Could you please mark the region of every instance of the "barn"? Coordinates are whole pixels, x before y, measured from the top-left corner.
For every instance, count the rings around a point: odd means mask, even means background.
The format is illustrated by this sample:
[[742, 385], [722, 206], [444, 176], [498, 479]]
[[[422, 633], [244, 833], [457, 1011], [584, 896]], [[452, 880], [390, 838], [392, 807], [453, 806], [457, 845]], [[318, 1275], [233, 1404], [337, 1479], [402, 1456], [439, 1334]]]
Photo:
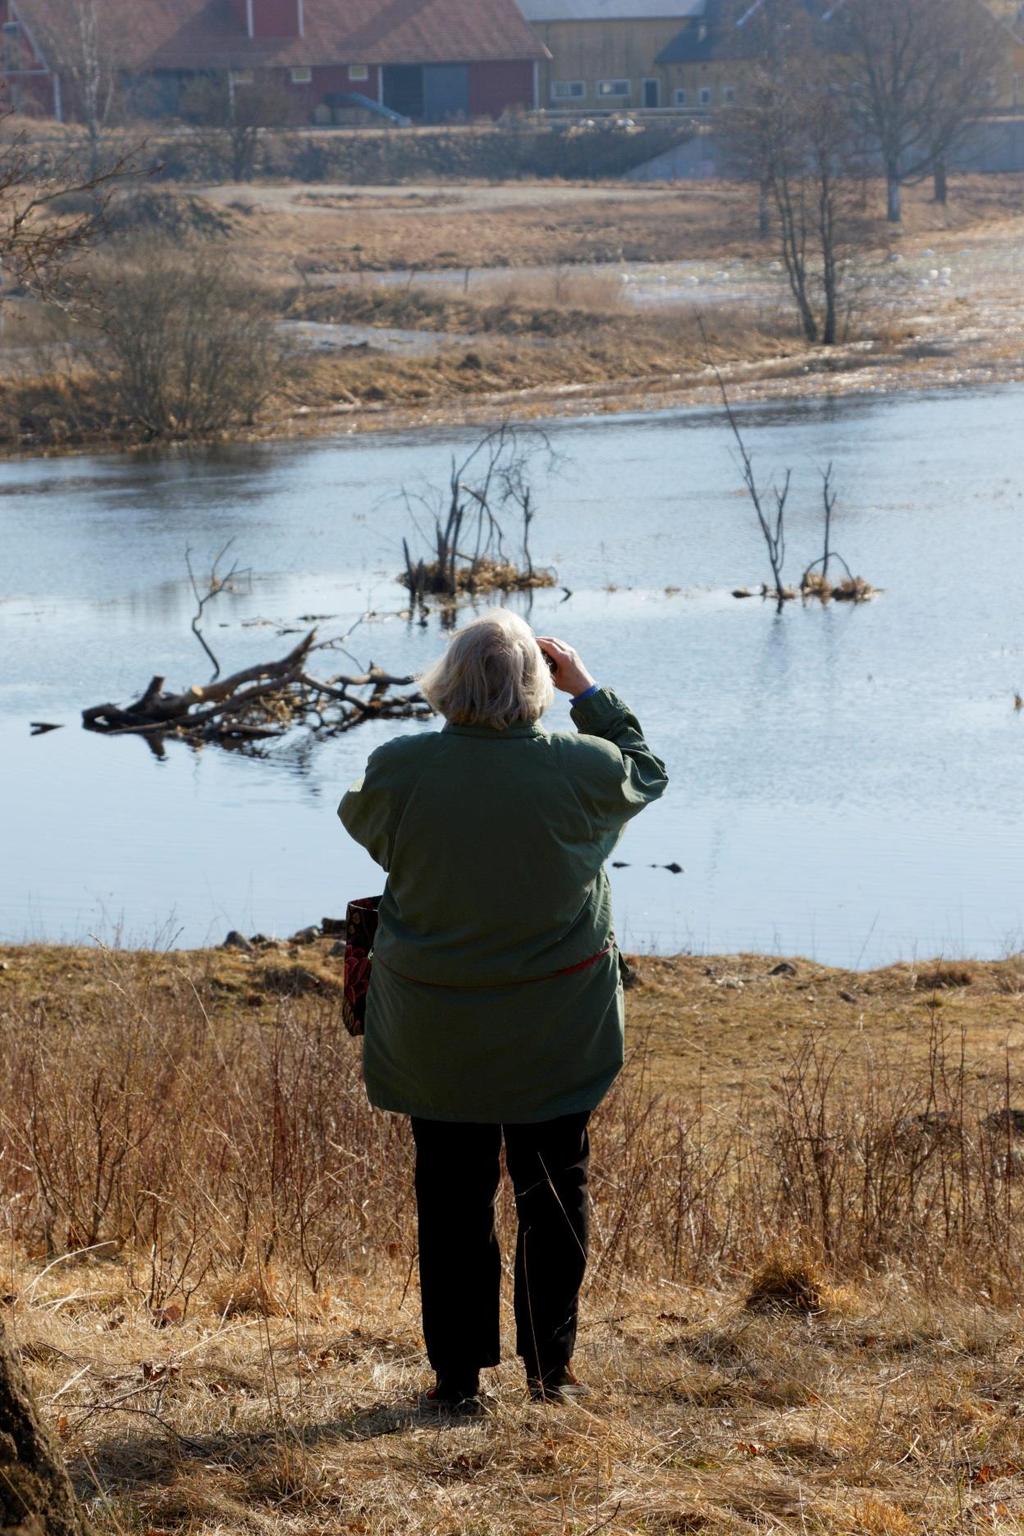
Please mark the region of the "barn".
[[696, 31], [704, 16], [707, 0], [519, 0], [520, 6], [550, 56], [540, 69], [540, 101], [550, 111], [580, 112], [652, 109], [671, 105], [670, 76], [660, 61], [660, 54], [683, 33]]
[[547, 54], [513, 0], [83, 0], [0, 0], [3, 72], [10, 104], [19, 110], [36, 110], [62, 118], [76, 115], [75, 99], [91, 49], [142, 99], [172, 114], [183, 87], [200, 75], [225, 74], [242, 84], [258, 75], [289, 92], [295, 121], [329, 120], [333, 107], [352, 98], [416, 121], [433, 122], [499, 116], [508, 110], [535, 106], [538, 67]]

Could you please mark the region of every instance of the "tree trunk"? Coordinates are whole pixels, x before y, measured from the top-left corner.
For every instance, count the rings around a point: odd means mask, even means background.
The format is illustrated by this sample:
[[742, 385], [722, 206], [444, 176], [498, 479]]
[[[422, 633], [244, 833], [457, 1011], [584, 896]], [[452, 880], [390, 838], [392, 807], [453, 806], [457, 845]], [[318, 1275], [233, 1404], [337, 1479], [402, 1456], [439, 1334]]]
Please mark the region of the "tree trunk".
[[770, 189], [766, 181], [761, 181], [759, 188], [758, 211], [758, 237], [763, 240], [768, 239], [771, 233], [770, 196]]
[[887, 221], [894, 223], [900, 223], [902, 219], [902, 183], [899, 172], [898, 167], [890, 165], [887, 169]]
[[933, 170], [934, 202], [944, 206], [948, 200], [948, 190], [947, 169], [944, 161], [940, 160], [935, 163]]
[[89, 1528], [77, 1504], [65, 1468], [49, 1434], [38, 1417], [21, 1364], [0, 1323], [0, 1536], [88, 1536]]

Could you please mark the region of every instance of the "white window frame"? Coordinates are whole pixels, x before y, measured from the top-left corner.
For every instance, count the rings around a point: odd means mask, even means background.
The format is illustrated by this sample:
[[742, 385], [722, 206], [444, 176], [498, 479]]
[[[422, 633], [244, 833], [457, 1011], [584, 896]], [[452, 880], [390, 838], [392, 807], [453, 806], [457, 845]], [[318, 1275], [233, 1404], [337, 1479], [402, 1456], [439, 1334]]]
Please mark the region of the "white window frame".
[[654, 86], [657, 99], [656, 104], [656, 108], [660, 108], [661, 104], [661, 80], [657, 77], [643, 77], [641, 81], [641, 99], [646, 107], [646, 92], [648, 84]]
[[364, 64], [352, 64], [348, 66], [348, 78], [350, 82], [360, 82], [365, 83], [369, 81], [369, 67]]
[[622, 99], [631, 97], [631, 80], [620, 77], [597, 81], [596, 95], [601, 99], [613, 98]]
[[312, 68], [309, 66], [297, 66], [290, 69], [290, 80], [293, 85], [300, 85], [312, 83]]
[[676, 87], [673, 94], [674, 104], [677, 107], [685, 107], [687, 104], [687, 88], [683, 87]]
[[710, 86], [700, 86], [698, 93], [698, 104], [702, 107], [710, 107], [713, 103], [713, 88]]
[[552, 79], [550, 83], [550, 100], [555, 101], [578, 100], [584, 99], [586, 95], [586, 82], [581, 80], [556, 80]]
[[721, 86], [721, 100], [724, 105], [731, 105], [735, 103], [736, 97], [735, 87], [730, 84]]

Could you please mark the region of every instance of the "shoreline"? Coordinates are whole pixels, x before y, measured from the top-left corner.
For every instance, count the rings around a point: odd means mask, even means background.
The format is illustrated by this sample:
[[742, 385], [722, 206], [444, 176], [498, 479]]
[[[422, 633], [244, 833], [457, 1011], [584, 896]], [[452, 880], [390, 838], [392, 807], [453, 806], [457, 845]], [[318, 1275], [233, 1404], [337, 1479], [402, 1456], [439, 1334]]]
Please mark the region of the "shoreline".
[[[255, 445], [288, 445], [387, 433], [484, 427], [503, 420], [553, 422], [720, 406], [721, 392], [710, 366], [669, 376], [655, 374], [574, 385], [540, 385], [517, 390], [485, 392], [461, 400], [411, 405], [386, 402], [345, 403], [324, 409], [300, 406], [282, 424], [261, 423], [254, 427], [203, 438], [128, 441], [104, 434], [80, 443], [0, 448], [0, 463], [137, 454], [166, 454]], [[827, 403], [844, 399], [877, 400], [910, 394], [937, 394], [1005, 388], [1024, 383], [1024, 358], [1009, 366], [978, 360], [971, 368], [957, 367], [955, 358], [912, 358], [877, 350], [874, 342], [856, 342], [823, 353], [813, 348], [776, 358], [724, 364], [719, 369], [733, 406]]]

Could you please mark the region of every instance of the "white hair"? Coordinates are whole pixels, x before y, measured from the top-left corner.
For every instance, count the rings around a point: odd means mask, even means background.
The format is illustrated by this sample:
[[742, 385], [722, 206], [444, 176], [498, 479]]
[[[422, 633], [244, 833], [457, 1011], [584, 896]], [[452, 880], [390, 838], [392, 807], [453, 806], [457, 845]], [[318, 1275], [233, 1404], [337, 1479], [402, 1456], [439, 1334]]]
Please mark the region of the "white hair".
[[501, 607], [472, 621], [452, 637], [445, 653], [420, 680], [421, 691], [433, 709], [454, 724], [485, 725], [500, 730], [513, 725], [534, 723], [552, 702], [554, 691], [549, 669], [530, 627], [518, 616]]

